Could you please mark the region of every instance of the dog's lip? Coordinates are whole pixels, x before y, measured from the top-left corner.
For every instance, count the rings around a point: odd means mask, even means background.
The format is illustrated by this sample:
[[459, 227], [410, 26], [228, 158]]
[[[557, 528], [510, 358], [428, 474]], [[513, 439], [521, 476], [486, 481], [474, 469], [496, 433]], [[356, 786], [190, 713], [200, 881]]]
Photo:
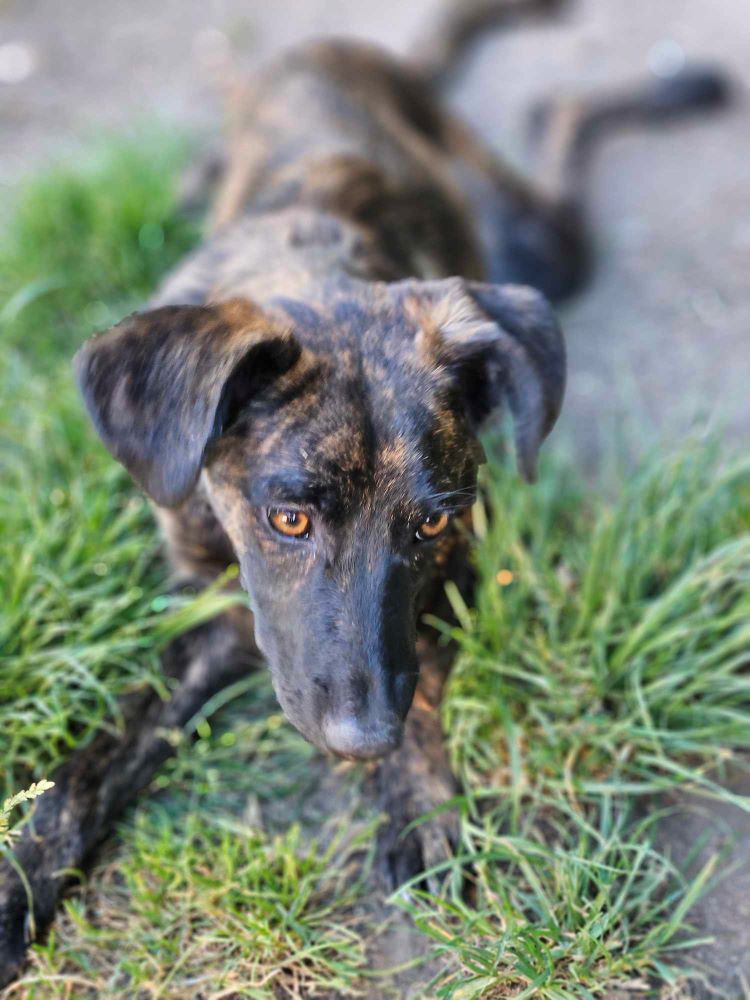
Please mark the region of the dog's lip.
[[329, 747], [325, 746], [324, 749], [327, 754], [336, 759], [346, 761], [350, 763], [373, 763], [386, 757], [396, 750], [398, 746], [394, 746], [384, 751], [366, 755], [360, 755], [335, 751]]

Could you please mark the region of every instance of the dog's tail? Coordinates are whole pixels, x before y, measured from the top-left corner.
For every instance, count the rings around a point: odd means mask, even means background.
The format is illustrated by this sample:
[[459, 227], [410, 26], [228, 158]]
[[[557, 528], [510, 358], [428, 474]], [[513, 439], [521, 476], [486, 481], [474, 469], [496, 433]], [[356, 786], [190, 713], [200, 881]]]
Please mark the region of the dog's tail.
[[426, 82], [436, 89], [443, 89], [459, 74], [476, 43], [487, 32], [512, 28], [527, 20], [554, 15], [569, 4], [569, 0], [445, 0], [443, 10], [427, 29], [410, 55], [410, 63], [417, 68]]

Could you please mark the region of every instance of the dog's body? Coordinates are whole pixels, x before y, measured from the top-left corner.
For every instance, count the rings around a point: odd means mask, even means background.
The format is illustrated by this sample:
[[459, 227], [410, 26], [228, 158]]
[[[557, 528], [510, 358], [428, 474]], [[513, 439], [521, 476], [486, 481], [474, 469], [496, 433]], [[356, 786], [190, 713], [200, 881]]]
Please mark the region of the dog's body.
[[[146, 782], [169, 750], [162, 732], [187, 720], [204, 699], [247, 669], [259, 646], [269, 663], [279, 699], [290, 720], [315, 744], [346, 757], [385, 758], [376, 774], [383, 804], [396, 818], [383, 843], [383, 858], [397, 880], [432, 862], [450, 840], [452, 819], [448, 813], [396, 843], [401, 826], [452, 794], [453, 785], [441, 747], [437, 707], [444, 671], [436, 652], [418, 632], [419, 613], [437, 599], [444, 579], [466, 565], [461, 522], [473, 499], [481, 451], [476, 432], [503, 405], [513, 413], [519, 465], [532, 479], [537, 450], [559, 414], [566, 372], [561, 334], [542, 293], [557, 299], [577, 288], [589, 261], [578, 192], [579, 159], [593, 127], [618, 116], [650, 120], [710, 100], [711, 80], [693, 96], [656, 88], [631, 97], [563, 106], [541, 125], [542, 170], [549, 183], [542, 194], [501, 166], [467, 130], [442, 109], [434, 83], [437, 67], [410, 68], [367, 46], [320, 42], [289, 54], [260, 79], [240, 106], [209, 240], [166, 281], [147, 310], [85, 345], [77, 361], [78, 378], [91, 415], [104, 441], [155, 501], [178, 577], [206, 582], [237, 560], [254, 612], [231, 612], [168, 652], [165, 669], [182, 681], [170, 703], [142, 693], [125, 705], [126, 736], [103, 734], [57, 775], [57, 788], [40, 801], [36, 824], [44, 839], [21, 843], [18, 861], [33, 870], [37, 920], [49, 920], [59, 889], [53, 871], [80, 865], [126, 797]], [[27, 898], [19, 883], [0, 891], [0, 983], [20, 960]], [[522, 3], [478, 3], [486, 17]], [[528, 8], [552, 8], [551, 0], [525, 1]], [[420, 674], [422, 690], [404, 727]]]
[[[147, 311], [85, 346], [78, 359], [79, 382], [101, 436], [156, 502], [176, 570], [190, 578], [206, 579], [238, 559], [255, 614], [254, 636], [270, 664], [279, 698], [288, 717], [312, 742], [346, 756], [376, 757], [397, 746], [419, 672], [414, 647], [416, 615], [436, 564], [445, 563], [458, 535], [450, 529], [432, 544], [413, 545], [413, 533], [426, 518], [464, 511], [472, 503], [481, 453], [474, 432], [507, 398], [518, 419], [519, 461], [530, 477], [539, 445], [557, 417], [564, 383], [564, 351], [555, 320], [541, 295], [529, 288], [483, 284], [480, 279], [499, 266], [497, 256], [484, 252], [478, 234], [479, 211], [505, 219], [533, 210], [533, 199], [498, 169], [494, 179], [483, 169], [481, 148], [441, 109], [422, 78], [376, 50], [348, 43], [319, 43], [289, 54], [249, 94], [216, 209], [213, 236], [165, 282]], [[275, 507], [308, 515], [317, 523], [311, 539], [280, 542], [264, 521]], [[471, 194], [495, 199], [470, 210]], [[305, 629], [292, 626], [304, 603]]]

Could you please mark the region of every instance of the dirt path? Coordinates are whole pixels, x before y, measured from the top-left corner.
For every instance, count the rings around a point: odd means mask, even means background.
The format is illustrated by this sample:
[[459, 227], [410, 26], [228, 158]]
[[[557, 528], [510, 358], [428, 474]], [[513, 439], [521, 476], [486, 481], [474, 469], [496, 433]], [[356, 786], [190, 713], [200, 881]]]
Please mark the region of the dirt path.
[[[572, 375], [561, 430], [580, 442], [585, 460], [597, 460], [618, 427], [635, 413], [643, 444], [657, 431], [676, 441], [685, 436], [695, 414], [711, 418], [734, 440], [743, 441], [750, 423], [750, 394], [748, 387], [750, 306], [746, 283], [750, 264], [750, 124], [743, 86], [750, 82], [750, 21], [746, 0], [629, 0], [580, 0], [564, 24], [535, 28], [488, 43], [454, 100], [490, 142], [505, 150], [519, 150], [522, 112], [531, 100], [562, 87], [601, 86], [642, 72], [650, 62], [679, 58], [680, 51], [719, 61], [732, 70], [738, 85], [737, 107], [723, 117], [650, 135], [634, 134], [613, 140], [599, 158], [592, 175], [592, 215], [600, 247], [599, 267], [589, 291], [565, 311]], [[279, 47], [313, 33], [356, 33], [403, 50], [436, 6], [434, 0], [272, 0], [109, 0], [0, 0], [0, 81], [0, 139], [0, 184], [12, 187], [25, 172], [52, 156], [74, 156], [96, 124], [118, 127], [155, 115], [215, 133], [220, 114], [210, 83], [211, 68], [229, 46], [248, 67]], [[721, 997], [742, 996], [741, 975], [750, 983], [750, 818], [736, 810], [721, 816], [738, 842], [730, 861], [740, 867], [697, 911], [704, 932], [719, 934], [718, 944], [702, 949], [701, 958], [715, 969]], [[669, 829], [678, 854], [705, 830], [706, 818], [676, 819]]]

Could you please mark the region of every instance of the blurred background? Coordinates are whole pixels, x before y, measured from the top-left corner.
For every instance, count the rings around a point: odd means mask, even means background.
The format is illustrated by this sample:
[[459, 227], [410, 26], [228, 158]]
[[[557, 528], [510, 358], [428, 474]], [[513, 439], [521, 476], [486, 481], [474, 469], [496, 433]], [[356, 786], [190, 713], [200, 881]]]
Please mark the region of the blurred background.
[[[742, 441], [750, 412], [747, 376], [750, 303], [744, 287], [750, 263], [750, 214], [748, 210], [750, 123], [742, 92], [750, 77], [750, 20], [746, 0], [629, 0], [574, 0], [561, 16], [532, 23], [487, 40], [450, 98], [490, 145], [519, 163], [526, 109], [533, 101], [558, 90], [606, 87], [652, 71], [667, 72], [686, 58], [715, 61], [732, 73], [737, 98], [730, 113], [680, 123], [657, 134], [640, 131], [617, 135], [599, 151], [591, 176], [591, 216], [599, 248], [595, 280], [565, 316], [571, 359], [570, 389], [563, 418], [588, 457], [595, 459], [623, 419], [634, 419], [637, 439], [646, 442], [655, 430], [681, 440], [694, 417], [718, 420], [732, 439]], [[122, 127], [156, 117], [216, 137], [222, 121], [218, 82], [230, 58], [248, 71], [282, 47], [314, 34], [351, 34], [381, 42], [396, 51], [407, 52], [440, 9], [443, 0], [275, 0], [270, 4], [252, 0], [73, 0], [0, 0], [0, 185], [9, 190], [41, 161], [75, 155], [97, 126]]]
[[[689, 119], [660, 130], [619, 133], [599, 149], [590, 176], [590, 216], [597, 247], [595, 272], [587, 289], [562, 311], [570, 358], [569, 390], [557, 439], [573, 441], [588, 470], [605, 466], [623, 439], [631, 451], [642, 452], [657, 439], [672, 447], [706, 425], [734, 449], [745, 444], [750, 416], [750, 296], [746, 293], [750, 266], [750, 122], [746, 95], [750, 77], [750, 9], [746, 0], [572, 0], [562, 15], [487, 38], [447, 98], [493, 148], [521, 167], [526, 112], [537, 100], [557, 92], [611, 87], [651, 73], [668, 74], [689, 59], [720, 64], [731, 78], [735, 99], [727, 112]], [[444, 0], [111, 0], [0, 0], [0, 224], [9, 216], [22, 182], [51, 163], [79, 164], [102, 127], [118, 133], [158, 120], [197, 137], [197, 146], [215, 144], [222, 127], [221, 81], [230, 65], [248, 72], [285, 46], [315, 34], [349, 34], [380, 42], [397, 52], [408, 52], [440, 11]], [[733, 873], [695, 911], [699, 930], [719, 937], [717, 948], [697, 952], [732, 987], [750, 976], [749, 904], [750, 894], [750, 820], [725, 802], [711, 809], [727, 826], [725, 868]], [[663, 826], [663, 842], [679, 856], [708, 843], [704, 821], [680, 812]], [[747, 776], [734, 790], [749, 795]]]

